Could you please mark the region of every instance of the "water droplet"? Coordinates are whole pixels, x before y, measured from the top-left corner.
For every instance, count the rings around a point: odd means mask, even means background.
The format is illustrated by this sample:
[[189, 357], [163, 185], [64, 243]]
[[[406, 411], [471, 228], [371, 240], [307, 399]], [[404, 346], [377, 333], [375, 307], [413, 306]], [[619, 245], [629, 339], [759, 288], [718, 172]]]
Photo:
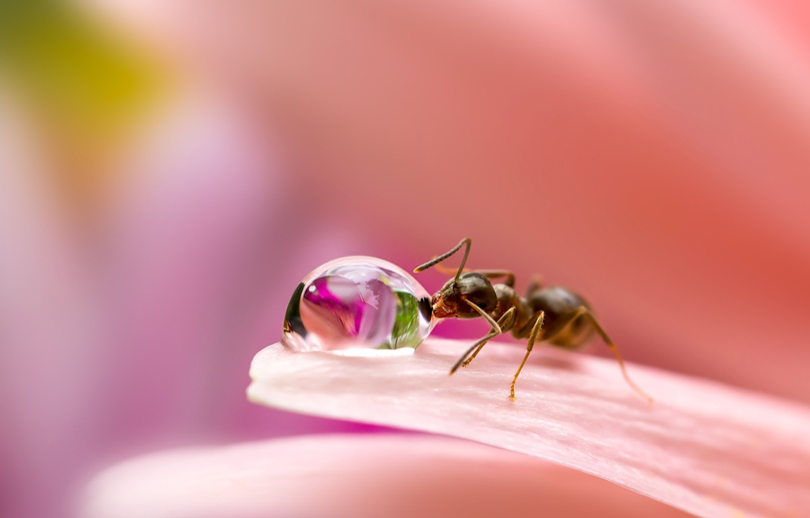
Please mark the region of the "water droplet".
[[299, 284], [290, 301], [285, 318], [282, 344], [296, 351], [324, 351], [362, 348], [383, 350], [410, 348], [415, 349], [428, 335], [436, 323], [430, 308], [430, 295], [410, 274], [394, 264], [373, 257], [353, 256], [331, 261], [314, 270]]

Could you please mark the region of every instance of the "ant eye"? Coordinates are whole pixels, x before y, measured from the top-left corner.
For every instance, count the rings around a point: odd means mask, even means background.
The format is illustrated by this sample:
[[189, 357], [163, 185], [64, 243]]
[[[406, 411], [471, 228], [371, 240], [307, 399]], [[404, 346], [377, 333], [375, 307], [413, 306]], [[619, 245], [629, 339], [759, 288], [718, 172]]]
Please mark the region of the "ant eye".
[[444, 298], [445, 303], [453, 305], [456, 305], [458, 302], [458, 296], [454, 293], [449, 293], [451, 294], [447, 294]]
[[488, 301], [484, 299], [480, 299], [482, 300], [477, 300], [473, 302], [480, 308], [485, 311], [489, 311], [490, 308], [488, 306]]

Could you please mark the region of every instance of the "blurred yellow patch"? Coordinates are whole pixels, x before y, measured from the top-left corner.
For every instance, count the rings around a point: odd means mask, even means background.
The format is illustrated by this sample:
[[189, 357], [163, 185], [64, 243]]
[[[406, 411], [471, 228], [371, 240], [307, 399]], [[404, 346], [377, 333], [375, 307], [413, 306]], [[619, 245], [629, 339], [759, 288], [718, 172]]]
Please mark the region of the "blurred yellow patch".
[[63, 187], [83, 199], [95, 192], [108, 169], [102, 166], [135, 123], [153, 106], [162, 88], [161, 74], [155, 60], [105, 31], [72, 5], [53, 1], [35, 1], [28, 2], [3, 2], [0, 7], [0, 67], [5, 85], [33, 116], [44, 134], [45, 152], [53, 154]]

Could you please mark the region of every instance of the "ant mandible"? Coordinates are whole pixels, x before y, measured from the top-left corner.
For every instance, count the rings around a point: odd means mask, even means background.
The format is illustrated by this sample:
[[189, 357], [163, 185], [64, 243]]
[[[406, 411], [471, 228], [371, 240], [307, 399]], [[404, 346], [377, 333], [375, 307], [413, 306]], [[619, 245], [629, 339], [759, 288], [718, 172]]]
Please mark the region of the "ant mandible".
[[[413, 272], [418, 273], [434, 266], [441, 271], [452, 274], [452, 270], [447, 270], [439, 264], [466, 246], [462, 261], [454, 277], [431, 297], [432, 314], [438, 319], [451, 318], [467, 319], [480, 317], [485, 318], [492, 328], [485, 336], [473, 344], [458, 360], [450, 370], [451, 376], [460, 367], [466, 367], [493, 337], [511, 330], [514, 337], [520, 339], [528, 338], [526, 353], [511, 383], [510, 399], [515, 401], [515, 384], [536, 342], [547, 342], [552, 345], [571, 350], [583, 346], [597, 332], [618, 360], [625, 381], [641, 396], [652, 403], [653, 399], [638, 387], [628, 376], [625, 365], [617, 347], [602, 328], [585, 299], [572, 291], [561, 287], [542, 287], [537, 275], [530, 283], [525, 298], [519, 296], [514, 289], [515, 277], [512, 272], [505, 270], [484, 270], [468, 271], [464, 269], [471, 247], [471, 238], [465, 238], [451, 250], [417, 267]], [[492, 284], [490, 280], [503, 277], [507, 278], [504, 283]]]

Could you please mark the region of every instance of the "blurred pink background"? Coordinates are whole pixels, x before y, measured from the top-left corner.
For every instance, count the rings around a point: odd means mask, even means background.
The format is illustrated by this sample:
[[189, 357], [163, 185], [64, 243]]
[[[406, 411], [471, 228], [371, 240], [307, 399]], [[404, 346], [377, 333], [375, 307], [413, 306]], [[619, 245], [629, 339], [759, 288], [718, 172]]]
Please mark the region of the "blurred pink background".
[[[0, 514], [19, 518], [67, 515], [87, 477], [113, 461], [156, 448], [328, 431], [374, 432], [374, 427], [295, 415], [251, 405], [245, 399], [248, 365], [255, 352], [279, 339], [284, 309], [295, 285], [311, 268], [344, 254], [376, 255], [409, 269], [469, 236], [474, 239], [470, 267], [514, 269], [521, 289], [534, 272], [586, 295], [629, 360], [810, 403], [808, 328], [810, 278], [810, 10], [800, 2], [607, 0], [603, 2], [321, 2], [95, 1], [4, 6], [0, 15], [0, 402]], [[440, 325], [439, 335], [476, 337], [486, 329], [479, 322]], [[441, 286], [443, 276], [431, 271], [419, 277], [430, 292]]]

